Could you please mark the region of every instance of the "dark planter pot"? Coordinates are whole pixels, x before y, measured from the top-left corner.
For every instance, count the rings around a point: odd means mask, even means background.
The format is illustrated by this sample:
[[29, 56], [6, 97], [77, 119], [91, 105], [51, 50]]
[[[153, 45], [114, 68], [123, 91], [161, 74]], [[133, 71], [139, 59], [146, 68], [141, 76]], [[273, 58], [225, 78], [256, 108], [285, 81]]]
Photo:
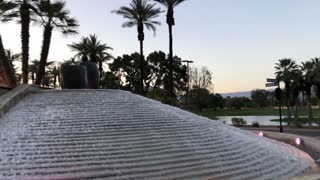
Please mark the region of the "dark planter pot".
[[85, 66], [73, 65], [67, 65], [65, 64], [61, 66], [60, 74], [61, 80], [61, 88], [64, 89], [86, 89], [88, 86], [87, 74], [87, 70]]
[[97, 64], [92, 62], [83, 62], [79, 65], [86, 67], [87, 71], [88, 87], [90, 89], [98, 89], [100, 84], [99, 70]]

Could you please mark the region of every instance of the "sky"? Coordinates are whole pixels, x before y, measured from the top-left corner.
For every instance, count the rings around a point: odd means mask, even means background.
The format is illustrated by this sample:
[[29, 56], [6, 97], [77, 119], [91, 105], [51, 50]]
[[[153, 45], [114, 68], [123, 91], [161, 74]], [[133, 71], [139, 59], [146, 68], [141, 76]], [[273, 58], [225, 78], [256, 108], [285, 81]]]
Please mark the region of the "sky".
[[[174, 26], [174, 53], [183, 59], [196, 61], [193, 66], [200, 67], [204, 66], [210, 69], [213, 74], [214, 92], [221, 93], [248, 91], [258, 88], [264, 88], [266, 79], [274, 77], [274, 65], [281, 58], [291, 58], [299, 62], [320, 56], [320, 0], [315, 0], [188, 0], [176, 8], [175, 12], [176, 26]], [[123, 54], [130, 54], [139, 50], [136, 28], [126, 29], [120, 27], [125, 20], [120, 16], [110, 12], [117, 9], [121, 6], [128, 5], [131, 0], [66, 0], [67, 8], [71, 11], [71, 15], [79, 21], [79, 34], [75, 36], [65, 36], [58, 32], [54, 31], [49, 57], [49, 61], [62, 61], [74, 55], [66, 45], [79, 41], [80, 37], [95, 33], [102, 42], [106, 43], [114, 49], [111, 53], [115, 56], [119, 56]], [[168, 53], [168, 32], [164, 13], [157, 19], [163, 24], [158, 29], [155, 37], [152, 32], [146, 32], [145, 49], [146, 54], [160, 50]], [[20, 33], [20, 26], [13, 22], [6, 24], [0, 24], [0, 30], [5, 48], [11, 49], [15, 52], [21, 52]], [[30, 59], [39, 59], [42, 40], [42, 27], [33, 23], [31, 28], [30, 51]]]

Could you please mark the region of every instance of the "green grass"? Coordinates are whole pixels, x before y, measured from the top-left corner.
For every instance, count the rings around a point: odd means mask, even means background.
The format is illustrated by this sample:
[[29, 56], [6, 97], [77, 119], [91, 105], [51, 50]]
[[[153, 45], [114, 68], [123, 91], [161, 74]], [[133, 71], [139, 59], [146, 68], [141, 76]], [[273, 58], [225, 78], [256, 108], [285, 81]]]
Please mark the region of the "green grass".
[[[289, 121], [290, 120], [286, 118], [281, 121], [286, 122], [287, 122], [299, 124], [315, 123], [319, 123], [320, 121], [320, 119], [318, 118], [314, 118], [311, 120], [310, 120], [307, 118], [301, 118], [295, 119], [293, 118]], [[279, 119], [274, 119], [270, 121], [276, 122], [278, 122], [281, 120]]]
[[[261, 108], [259, 109], [217, 109], [217, 111], [214, 111], [214, 109], [206, 109], [201, 112], [196, 113], [198, 114], [209, 118], [211, 118], [219, 116], [277, 116], [279, 115], [279, 111], [278, 109], [266, 108]], [[308, 112], [307, 109], [302, 109], [300, 108], [298, 112], [299, 112], [299, 116], [308, 116]], [[313, 112], [314, 116], [320, 117], [320, 110], [316, 109], [314, 109]], [[282, 109], [282, 115], [287, 115], [287, 111], [286, 109]], [[294, 113], [294, 109], [292, 112], [292, 116]]]

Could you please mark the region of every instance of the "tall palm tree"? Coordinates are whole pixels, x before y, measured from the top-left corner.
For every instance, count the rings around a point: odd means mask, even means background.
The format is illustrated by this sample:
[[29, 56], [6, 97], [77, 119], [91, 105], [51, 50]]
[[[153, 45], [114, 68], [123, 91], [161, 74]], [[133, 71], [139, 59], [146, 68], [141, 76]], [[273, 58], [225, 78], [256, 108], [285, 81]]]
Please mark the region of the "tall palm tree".
[[287, 105], [288, 113], [288, 117], [290, 121], [291, 119], [291, 95], [292, 88], [291, 90], [292, 83], [294, 76], [295, 71], [297, 71], [298, 67], [298, 66], [295, 61], [294, 61], [291, 59], [281, 59], [278, 63], [277, 62], [275, 67], [276, 71], [276, 78], [280, 81], [284, 82], [285, 83], [286, 95]]
[[130, 28], [137, 25], [138, 39], [140, 42], [140, 94], [143, 95], [144, 93], [144, 87], [143, 83], [144, 79], [144, 63], [143, 46], [143, 42], [145, 37], [144, 32], [144, 28], [145, 26], [148, 30], [152, 30], [155, 34], [156, 30], [156, 25], [160, 25], [161, 23], [153, 19], [157, 18], [162, 11], [158, 8], [155, 7], [155, 4], [150, 4], [149, 5], [148, 0], [132, 0], [129, 7], [123, 6], [119, 9], [113, 12], [119, 15], [128, 20], [124, 23], [122, 25], [123, 28]]
[[319, 103], [319, 109], [320, 107], [320, 58], [313, 58], [315, 59], [311, 59], [311, 61], [314, 67], [312, 68], [314, 68], [312, 72], [312, 79], [313, 83], [315, 86], [316, 94], [319, 100], [318, 99]]
[[308, 117], [310, 121], [313, 119], [312, 106], [311, 102], [312, 88], [313, 79], [312, 77], [312, 73], [314, 70], [314, 65], [311, 60], [306, 62], [302, 62], [302, 64], [300, 68], [303, 74], [304, 88], [304, 92], [306, 93], [307, 97], [308, 116]]
[[17, 11], [14, 13], [19, 17], [19, 21], [21, 25], [21, 33], [22, 63], [22, 75], [23, 83], [26, 84], [28, 83], [28, 78], [29, 58], [29, 52], [30, 26], [31, 21], [35, 19], [31, 16], [35, 14], [36, 9], [35, 4], [40, 0], [13, 0], [13, 3], [15, 3], [17, 7]]
[[41, 0], [38, 4], [38, 14], [40, 18], [39, 21], [44, 27], [43, 37], [43, 41], [40, 59], [39, 70], [37, 73], [37, 76], [35, 84], [39, 86], [45, 75], [45, 69], [49, 52], [52, 34], [53, 29], [56, 29], [60, 31], [65, 35], [73, 34], [77, 34], [77, 28], [78, 26], [77, 21], [69, 16], [70, 12], [65, 9], [66, 3], [63, 1], [58, 1], [52, 2], [49, 0]]
[[172, 30], [174, 25], [175, 25], [174, 11], [174, 8], [186, 0], [153, 0], [161, 4], [167, 8], [167, 17], [166, 21], [168, 25], [169, 33], [169, 58], [170, 64], [169, 69], [170, 69], [169, 73], [170, 79], [170, 92], [171, 96], [174, 96], [174, 92], [173, 73], [173, 34]]

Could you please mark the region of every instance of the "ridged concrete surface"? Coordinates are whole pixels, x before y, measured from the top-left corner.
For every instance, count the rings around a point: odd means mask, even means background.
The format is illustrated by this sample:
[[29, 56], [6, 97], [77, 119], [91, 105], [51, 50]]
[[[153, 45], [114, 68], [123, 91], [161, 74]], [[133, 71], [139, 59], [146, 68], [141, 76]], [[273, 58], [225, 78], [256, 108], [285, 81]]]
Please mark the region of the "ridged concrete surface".
[[244, 131], [213, 121], [195, 115], [124, 91], [107, 90], [103, 91], [70, 90], [68, 91], [38, 91], [38, 93], [29, 95], [0, 119], [0, 179], [153, 179], [249, 179], [284, 179], [310, 171], [314, 163], [308, 155], [288, 145], [269, 140], [248, 132]]

